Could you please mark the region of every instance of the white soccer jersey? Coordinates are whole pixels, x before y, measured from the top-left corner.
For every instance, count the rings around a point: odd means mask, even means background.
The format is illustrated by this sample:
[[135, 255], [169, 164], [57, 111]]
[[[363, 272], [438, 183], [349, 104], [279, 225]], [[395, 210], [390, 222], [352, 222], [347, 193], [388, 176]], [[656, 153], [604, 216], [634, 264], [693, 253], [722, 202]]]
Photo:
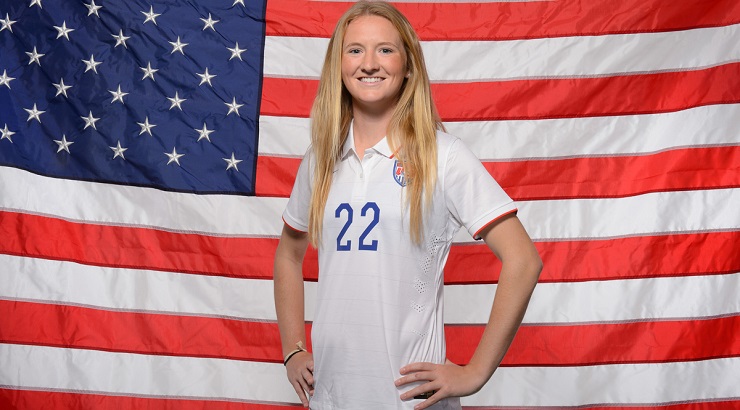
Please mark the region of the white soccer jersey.
[[[351, 130], [337, 165], [325, 210], [321, 245], [319, 251], [319, 275], [316, 313], [311, 335], [313, 343], [315, 391], [310, 403], [311, 409], [411, 409], [422, 400], [400, 401], [400, 394], [416, 385], [407, 385], [399, 389], [394, 384], [401, 367], [412, 362], [444, 363], [446, 356], [443, 321], [443, 270], [455, 232], [463, 225], [475, 237], [482, 228], [503, 215], [517, 211], [514, 204], [477, 159], [457, 138], [438, 131], [438, 175], [431, 212], [424, 218], [424, 243], [419, 247], [410, 241], [407, 207], [403, 208], [404, 176], [385, 139], [366, 151], [361, 162], [355, 152]], [[313, 154], [310, 147], [299, 169], [295, 185], [283, 216], [284, 222], [294, 229], [306, 232], [308, 227], [308, 210], [312, 187]], [[460, 409], [459, 399], [446, 399], [432, 408], [439, 409]]]

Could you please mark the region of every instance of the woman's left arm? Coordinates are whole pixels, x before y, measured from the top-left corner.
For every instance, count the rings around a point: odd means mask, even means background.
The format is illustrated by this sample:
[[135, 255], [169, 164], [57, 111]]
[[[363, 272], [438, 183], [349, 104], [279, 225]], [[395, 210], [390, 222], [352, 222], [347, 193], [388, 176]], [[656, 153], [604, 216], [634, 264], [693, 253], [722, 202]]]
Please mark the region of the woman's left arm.
[[402, 377], [396, 380], [397, 387], [411, 382], [428, 381], [402, 394], [401, 399], [407, 400], [426, 393], [437, 391], [414, 409], [424, 409], [444, 398], [456, 396], [465, 396], [478, 392], [490, 378], [501, 362], [514, 337], [522, 320], [542, 267], [542, 262], [534, 245], [518, 218], [513, 214], [504, 217], [485, 228], [481, 233], [482, 238], [493, 252], [502, 262], [502, 268], [489, 319], [478, 345], [468, 365], [461, 367], [450, 362], [440, 365], [429, 363], [412, 363], [401, 368]]

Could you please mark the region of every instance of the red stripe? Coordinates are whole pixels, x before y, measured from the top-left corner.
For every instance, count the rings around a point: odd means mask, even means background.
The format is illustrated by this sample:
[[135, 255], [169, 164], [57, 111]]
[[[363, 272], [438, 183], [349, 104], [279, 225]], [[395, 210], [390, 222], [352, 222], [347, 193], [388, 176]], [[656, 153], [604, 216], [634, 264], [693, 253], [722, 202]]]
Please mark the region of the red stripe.
[[[556, 326], [521, 326], [501, 365], [505, 367], [516, 366], [574, 366], [629, 363], [649, 363], [687, 361], [740, 356], [740, 315], [731, 317], [703, 320], [672, 321]], [[484, 330], [483, 325], [475, 326], [445, 326], [445, 333], [448, 347], [447, 354], [450, 360], [459, 364], [468, 363]]]
[[[732, 232], [722, 232], [645, 236], [597, 240], [540, 242], [534, 243], [544, 263], [539, 282], [544, 283], [648, 278], [723, 274], [740, 272], [740, 255], [737, 251], [737, 245], [740, 241], [740, 230]], [[498, 283], [501, 264], [484, 243], [452, 246], [445, 271], [445, 284]]]
[[203, 400], [193, 399], [132, 397], [117, 395], [121, 393], [114, 393], [110, 396], [99, 394], [22, 390], [16, 390], [5, 388], [0, 388], [0, 409], [32, 410], [43, 409], [144, 409], [153, 410], [157, 409], [186, 410], [258, 410], [262, 409], [279, 410], [295, 410], [302, 407], [298, 405], [291, 405], [258, 403], [231, 402], [220, 400]]
[[[566, 199], [577, 198], [614, 198], [632, 196], [653, 192], [740, 187], [740, 146], [723, 146], [679, 149], [644, 155], [629, 155], [499, 162], [483, 162], [488, 171], [514, 200]], [[289, 197], [301, 159], [262, 155], [257, 160], [256, 195], [261, 196]]]
[[740, 400], [719, 398], [708, 401], [697, 401], [693, 402], [683, 401], [673, 404], [638, 405], [630, 404], [587, 405], [548, 407], [536, 406], [463, 406], [464, 410], [542, 410], [546, 409], [563, 410], [573, 409], [574, 410], [723, 410], [736, 409], [740, 408]]
[[[555, 2], [427, 3], [429, 2], [399, 3], [395, 5], [407, 16], [422, 40], [497, 40], [557, 37], [579, 35], [594, 35], [683, 30], [692, 28], [724, 26], [740, 22], [740, 6], [736, 0], [713, 0], [710, 5], [706, 0], [624, 0], [620, 1], [600, 0], [579, 1], [575, 0], [560, 0]], [[286, 0], [271, 0], [267, 3], [266, 20], [266, 34], [276, 36], [319, 37], [329, 37], [341, 15], [350, 7], [351, 3]]]
[[[272, 258], [278, 243], [277, 238], [226, 238], [174, 233], [142, 228], [131, 228], [75, 223], [48, 217], [0, 211], [0, 253], [68, 261], [100, 266], [133, 268], [257, 279], [272, 279]], [[718, 274], [740, 272], [740, 254], [736, 251], [740, 239], [740, 231], [688, 234], [661, 235], [599, 240], [541, 242], [535, 243], [545, 265], [540, 282], [556, 282]], [[483, 244], [453, 245], [445, 271], [445, 284], [496, 283], [501, 264]], [[310, 247], [305, 257], [304, 276], [307, 280], [317, 281], [317, 252]], [[481, 271], [481, 266], [491, 267]], [[197, 249], [200, 244], [205, 251]]]
[[[440, 83], [432, 84], [432, 90], [443, 121], [541, 119], [621, 115], [672, 112], [704, 105], [740, 102], [740, 63], [732, 63], [700, 70], [592, 78], [538, 79], [480, 82]], [[308, 117], [318, 86], [318, 80], [276, 78], [264, 77], [261, 114], [273, 116]]]
[[[71, 306], [14, 301], [0, 301], [0, 342], [145, 354], [218, 358], [282, 363], [282, 352], [277, 324], [201, 317], [110, 311]], [[740, 356], [740, 315], [716, 319], [608, 324], [522, 326], [503, 362], [502, 366], [575, 366], [601, 364], [687, 361]], [[480, 339], [485, 325], [447, 325], [445, 329], [449, 358], [456, 363], [467, 363]], [[27, 326], [30, 320], [35, 326]]]
[[[54, 409], [124, 409], [173, 410], [257, 410], [261, 409], [280, 410], [294, 410], [302, 407], [298, 405], [285, 405], [262, 403], [257, 404], [221, 401], [195, 400], [133, 397], [119, 396], [106, 396], [97, 394], [20, 390], [0, 388], [0, 408], [21, 410]], [[691, 403], [684, 402], [676, 404], [648, 406], [621, 405], [595, 406], [576, 406], [577, 410], [725, 410], [740, 407], [740, 400], [730, 400], [716, 399], [712, 401], [706, 401]], [[477, 407], [463, 406], [465, 410], [511, 409], [511, 407]], [[516, 407], [520, 409], [528, 409], [531, 407]], [[557, 407], [562, 410], [567, 407]]]

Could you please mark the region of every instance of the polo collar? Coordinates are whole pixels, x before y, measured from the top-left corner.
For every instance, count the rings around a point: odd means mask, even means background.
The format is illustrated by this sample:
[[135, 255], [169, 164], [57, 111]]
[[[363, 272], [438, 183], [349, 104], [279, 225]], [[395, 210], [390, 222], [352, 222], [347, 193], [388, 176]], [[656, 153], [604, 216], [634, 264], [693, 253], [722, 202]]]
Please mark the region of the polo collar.
[[[354, 142], [353, 124], [353, 120], [350, 125], [348, 136], [343, 146], [341, 154], [341, 158], [345, 159], [350, 152], [356, 152]], [[387, 141], [387, 137], [383, 137], [380, 141], [370, 148], [374, 150], [380, 154], [388, 158], [392, 158], [394, 154], [389, 146]]]

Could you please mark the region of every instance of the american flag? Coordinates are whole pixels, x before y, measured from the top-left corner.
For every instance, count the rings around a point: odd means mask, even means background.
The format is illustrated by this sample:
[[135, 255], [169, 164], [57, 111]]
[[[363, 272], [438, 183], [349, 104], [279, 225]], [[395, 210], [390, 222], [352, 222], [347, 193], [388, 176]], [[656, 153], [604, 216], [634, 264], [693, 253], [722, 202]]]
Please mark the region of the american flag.
[[[128, 1], [0, 0], [0, 408], [136, 408], [219, 409], [293, 408], [299, 403], [284, 374], [272, 296], [272, 259], [297, 166], [309, 143], [309, 113], [328, 39], [347, 2], [294, 0]], [[600, 408], [721, 409], [740, 407], [740, 31], [740, 4], [735, 0], [558, 0], [554, 1], [396, 2], [421, 36], [435, 98], [448, 131], [464, 140], [519, 206], [519, 214], [546, 264], [523, 324], [502, 366], [480, 392], [461, 401], [468, 408]], [[462, 231], [454, 244], [445, 273], [446, 335], [450, 360], [464, 365], [470, 357], [487, 319], [497, 280], [498, 261]], [[315, 308], [316, 252], [310, 251], [305, 269], [308, 329]]]

